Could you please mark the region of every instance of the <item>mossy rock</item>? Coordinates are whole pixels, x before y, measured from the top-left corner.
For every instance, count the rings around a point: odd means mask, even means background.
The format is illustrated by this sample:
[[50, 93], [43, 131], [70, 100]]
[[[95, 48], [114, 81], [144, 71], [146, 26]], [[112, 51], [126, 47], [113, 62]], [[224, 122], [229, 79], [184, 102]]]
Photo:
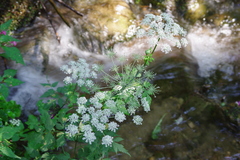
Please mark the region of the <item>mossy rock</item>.
[[1, 0], [0, 3], [0, 9], [1, 7], [0, 13], [1, 11], [0, 18], [0, 24], [1, 24], [11, 19], [13, 19], [13, 21], [11, 27], [8, 29], [12, 30], [16, 30], [16, 29], [24, 26], [30, 23], [34, 18], [39, 11], [40, 9], [38, 2], [31, 0]]

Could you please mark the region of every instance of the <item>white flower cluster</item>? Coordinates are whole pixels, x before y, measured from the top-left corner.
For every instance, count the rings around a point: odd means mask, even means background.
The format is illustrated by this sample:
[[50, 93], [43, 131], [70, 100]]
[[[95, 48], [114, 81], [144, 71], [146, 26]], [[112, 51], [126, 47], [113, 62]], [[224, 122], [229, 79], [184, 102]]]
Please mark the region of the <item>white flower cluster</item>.
[[142, 121], [143, 121], [142, 117], [138, 115], [137, 115], [133, 117], [133, 122], [137, 125], [142, 125]]
[[150, 107], [148, 102], [146, 98], [147, 97], [145, 97], [141, 99], [141, 102], [144, 108], [145, 113], [146, 112], [150, 111]]
[[66, 129], [66, 133], [70, 135], [68, 136], [73, 136], [78, 133], [79, 133], [78, 127], [77, 126], [73, 124], [69, 124], [65, 129]]
[[[170, 15], [166, 13], [162, 13], [162, 14], [158, 16], [151, 14], [146, 14], [144, 18], [141, 23], [141, 24], [149, 27], [146, 30], [142, 28], [137, 31], [136, 35], [138, 38], [146, 36], [148, 37], [152, 37], [151, 40], [151, 45], [155, 46], [159, 41], [160, 40], [165, 40], [169, 42], [174, 42], [173, 46], [180, 48], [183, 46], [185, 47], [188, 43], [186, 37], [185, 39], [186, 33], [180, 25], [174, 22]], [[168, 43], [164, 43], [161, 48], [161, 51], [165, 53], [169, 53], [171, 51], [171, 47]], [[179, 39], [175, 37], [182, 36], [183, 38]]]
[[[80, 133], [83, 135], [83, 140], [87, 143], [92, 144], [96, 139], [95, 131], [103, 132], [104, 130], [108, 130], [113, 132], [117, 131], [119, 126], [118, 122], [120, 123], [126, 120], [126, 115], [121, 111], [117, 108], [125, 107], [125, 103], [121, 100], [116, 101], [112, 99], [108, 99], [108, 95], [110, 91], [105, 91], [103, 92], [98, 92], [92, 97], [88, 99], [85, 97], [79, 97], [77, 100], [78, 107], [76, 110], [78, 114], [74, 113], [70, 115], [68, 119], [69, 125], [65, 128], [68, 135], [72, 137], [73, 136]], [[112, 145], [113, 141], [113, 137], [109, 135], [105, 135], [102, 139], [102, 145], [105, 145], [107, 147]], [[136, 115], [133, 118], [133, 122], [137, 125], [141, 125], [143, 120], [140, 116], [134, 114], [137, 108], [134, 108], [134, 111], [131, 112], [132, 115]], [[114, 118], [116, 120], [111, 122], [110, 118]], [[78, 123], [80, 125], [74, 125]]]
[[103, 137], [102, 140], [102, 144], [106, 146], [107, 147], [112, 145], [113, 141], [113, 137], [112, 137], [108, 135], [107, 135]]
[[128, 30], [125, 36], [126, 38], [130, 38], [134, 36], [137, 30], [138, 29], [136, 25], [130, 25], [128, 28]]
[[[118, 76], [118, 80], [114, 81], [111, 86], [111, 90], [107, 91], [100, 91], [96, 92], [92, 97], [88, 97], [82, 96], [77, 98], [76, 101], [77, 105], [76, 112], [70, 115], [67, 120], [68, 124], [65, 129], [67, 134], [71, 137], [78, 135], [82, 136], [82, 140], [89, 144], [94, 143], [97, 138], [96, 133], [102, 133], [102, 140], [101, 144], [107, 147], [112, 146], [113, 140], [113, 136], [105, 133], [110, 132], [116, 132], [119, 127], [119, 123], [123, 122], [128, 118], [125, 116], [129, 114], [133, 116], [133, 122], [137, 125], [141, 125], [143, 120], [140, 115], [136, 115], [136, 111], [138, 110], [140, 106], [143, 106], [144, 111], [150, 111], [150, 100], [145, 96], [152, 95], [145, 91], [152, 85], [147, 80], [151, 80], [152, 74], [146, 74], [144, 66], [139, 66], [138, 68], [133, 70], [132, 67], [128, 67], [124, 68], [124, 73]], [[92, 79], [97, 78], [96, 72], [98, 69], [98, 67], [93, 65], [91, 70], [85, 60], [80, 59], [78, 62], [71, 62], [60, 68], [65, 73], [71, 75], [65, 78], [64, 80], [66, 84], [71, 83], [77, 83], [79, 87], [84, 86], [91, 88]], [[114, 72], [118, 73], [117, 70]]]
[[19, 119], [12, 119], [8, 121], [10, 122], [10, 123], [15, 126], [19, 126], [21, 122]]
[[65, 77], [63, 81], [67, 84], [73, 83], [75, 81], [78, 85], [80, 87], [84, 86], [84, 85], [89, 88], [93, 87], [94, 85], [93, 81], [90, 79], [96, 79], [97, 77], [97, 73], [96, 73], [98, 70], [99, 69], [97, 65], [93, 65], [91, 69], [90, 70], [90, 65], [84, 59], [80, 59], [76, 62], [72, 61], [70, 62], [66, 65], [64, 65], [60, 68], [64, 73], [70, 75], [66, 77]]

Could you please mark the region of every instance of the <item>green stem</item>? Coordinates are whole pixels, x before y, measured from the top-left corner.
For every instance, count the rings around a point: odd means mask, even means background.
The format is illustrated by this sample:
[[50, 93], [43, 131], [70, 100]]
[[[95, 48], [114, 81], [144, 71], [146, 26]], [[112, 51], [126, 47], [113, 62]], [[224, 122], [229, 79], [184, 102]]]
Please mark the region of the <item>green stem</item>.
[[76, 138], [74, 146], [74, 151], [75, 159], [77, 156], [77, 152], [76, 154], [77, 148], [77, 137], [79, 136], [76, 136]]
[[[154, 51], [155, 52], [157, 45], [156, 43], [153, 49], [152, 48], [150, 55], [153, 55]], [[147, 66], [147, 62], [145, 60], [144, 66]], [[160, 39], [159, 37], [157, 42], [161, 41], [160, 40]]]
[[[55, 114], [53, 114], [52, 118], [54, 118], [58, 113], [65, 105], [66, 103], [67, 105], [67, 100], [68, 102], [69, 98], [68, 96], [64, 103], [60, 108], [58, 111], [57, 110]], [[77, 88], [77, 84], [75, 84], [75, 86], [73, 90], [73, 92], [74, 94]]]

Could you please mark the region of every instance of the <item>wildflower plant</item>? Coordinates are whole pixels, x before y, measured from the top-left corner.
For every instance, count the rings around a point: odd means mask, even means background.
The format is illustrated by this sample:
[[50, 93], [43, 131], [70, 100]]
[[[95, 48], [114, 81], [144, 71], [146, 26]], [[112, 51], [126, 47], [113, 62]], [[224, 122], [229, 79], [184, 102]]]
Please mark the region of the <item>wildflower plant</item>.
[[[19, 158], [20, 154], [22, 159], [69, 159], [73, 158], [93, 160], [98, 159], [107, 159], [109, 152], [122, 152], [130, 155], [123, 145], [118, 142], [124, 140], [116, 133], [123, 122], [130, 120], [137, 125], [142, 125], [143, 121], [139, 111], [150, 112], [152, 98], [158, 91], [158, 87], [151, 83], [154, 78], [155, 74], [147, 69], [150, 63], [154, 60], [152, 56], [160, 40], [174, 40], [178, 47], [186, 45], [185, 39], [176, 40], [175, 37], [179, 34], [184, 37], [187, 33], [166, 14], [158, 16], [148, 14], [143, 20], [142, 24], [148, 26], [147, 30], [141, 29], [136, 33], [136, 37], [149, 36], [155, 39], [152, 47], [146, 51], [144, 56], [134, 55], [135, 59], [129, 64], [122, 63], [117, 65], [117, 57], [112, 51], [108, 55], [113, 65], [108, 73], [98, 64], [89, 65], [86, 60], [80, 58], [78, 61], [71, 61], [59, 69], [67, 75], [63, 80], [64, 85], [57, 88], [58, 82], [43, 84], [42, 85], [49, 88], [40, 98], [42, 98], [37, 104], [39, 110], [40, 116], [29, 115], [28, 120], [25, 124], [27, 128], [21, 128], [15, 131], [13, 135], [7, 138], [16, 141], [23, 141], [27, 142], [25, 146], [11, 155], [0, 149], [0, 154], [5, 156]], [[71, 156], [64, 149], [68, 141], [75, 142], [74, 152]], [[23, 127], [22, 123], [13, 118], [8, 124], [17, 127]], [[170, 52], [167, 42], [162, 50], [166, 53]], [[101, 80], [101, 83], [97, 83], [97, 80]], [[0, 139], [2, 131], [0, 127]], [[21, 150], [25, 150], [24, 154]]]
[[[187, 33], [179, 24], [175, 23], [173, 19], [170, 14], [164, 13], [160, 15], [146, 14], [144, 18], [141, 23], [142, 26], [144, 26], [137, 31], [136, 35], [138, 38], [145, 37], [151, 37], [150, 41], [148, 42], [150, 43], [152, 47], [145, 51], [146, 56], [145, 57], [144, 62], [145, 60], [145, 64], [148, 64], [154, 60], [152, 57], [153, 54], [156, 49], [157, 46], [160, 41], [162, 42], [161, 47], [161, 51], [167, 54], [171, 51], [172, 51], [171, 46], [171, 45], [177, 47], [177, 48], [186, 47], [188, 43], [187, 39], [185, 37]], [[176, 38], [179, 37], [181, 38]]]
[[[12, 149], [11, 148], [12, 142], [13, 142], [19, 139], [15, 136], [17, 134], [24, 128], [22, 123], [18, 118], [20, 117], [21, 113], [21, 106], [15, 103], [17, 102], [13, 101], [7, 101], [9, 94], [10, 87], [16, 86], [22, 84], [23, 82], [15, 78], [17, 71], [13, 69], [5, 69], [3, 75], [0, 75], [0, 158], [2, 155], [8, 157], [21, 159], [20, 158], [20, 157], [16, 155]], [[5, 53], [0, 53], [0, 57], [4, 57], [3, 58], [5, 61], [6, 59], [15, 61], [18, 63], [24, 64], [24, 62], [22, 56], [19, 51], [15, 46], [18, 40], [14, 38], [10, 35], [10, 31], [8, 29], [11, 24], [11, 20], [10, 20], [5, 23], [0, 25], [0, 47], [4, 52]]]

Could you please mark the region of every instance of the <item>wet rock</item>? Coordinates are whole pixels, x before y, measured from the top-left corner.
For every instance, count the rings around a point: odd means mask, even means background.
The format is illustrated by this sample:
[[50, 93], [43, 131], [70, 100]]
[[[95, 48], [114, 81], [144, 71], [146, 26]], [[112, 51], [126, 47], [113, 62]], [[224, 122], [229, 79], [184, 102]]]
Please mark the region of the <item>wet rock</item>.
[[124, 40], [124, 36], [127, 32], [128, 28], [132, 23], [130, 22], [134, 19], [133, 14], [129, 6], [126, 2], [121, 0], [117, 1], [110, 0], [92, 1], [92, 2], [76, 0], [75, 3], [75, 7], [86, 16], [86, 21], [84, 24], [85, 28], [95, 36], [103, 42], [114, 36], [115, 36], [116, 40]]

